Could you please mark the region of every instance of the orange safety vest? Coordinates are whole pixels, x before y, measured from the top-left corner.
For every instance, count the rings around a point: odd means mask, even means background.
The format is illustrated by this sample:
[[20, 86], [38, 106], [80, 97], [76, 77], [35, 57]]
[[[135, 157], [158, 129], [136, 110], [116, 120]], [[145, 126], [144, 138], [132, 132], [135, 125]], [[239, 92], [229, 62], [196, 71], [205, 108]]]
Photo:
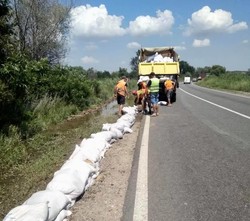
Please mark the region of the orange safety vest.
[[164, 84], [166, 89], [169, 90], [173, 89], [173, 82], [170, 80], [166, 80]]
[[120, 80], [115, 87], [115, 92], [120, 95], [125, 96], [127, 94], [126, 83], [124, 80]]
[[146, 92], [146, 89], [141, 89], [137, 91], [137, 94], [139, 98], [143, 98]]

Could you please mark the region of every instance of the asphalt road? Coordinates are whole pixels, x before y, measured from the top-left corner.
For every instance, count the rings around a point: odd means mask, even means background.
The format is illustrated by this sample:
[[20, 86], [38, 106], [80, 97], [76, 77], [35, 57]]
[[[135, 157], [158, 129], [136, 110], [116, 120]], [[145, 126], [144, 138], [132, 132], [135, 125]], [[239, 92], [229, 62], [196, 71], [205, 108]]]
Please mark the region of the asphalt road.
[[160, 106], [160, 116], [156, 117], [144, 116], [144, 127], [141, 131], [138, 141], [125, 203], [123, 220], [146, 221], [208, 221], [250, 221], [250, 97], [225, 93], [198, 87], [192, 84], [188, 85], [180, 84], [177, 94], [177, 101], [172, 107]]

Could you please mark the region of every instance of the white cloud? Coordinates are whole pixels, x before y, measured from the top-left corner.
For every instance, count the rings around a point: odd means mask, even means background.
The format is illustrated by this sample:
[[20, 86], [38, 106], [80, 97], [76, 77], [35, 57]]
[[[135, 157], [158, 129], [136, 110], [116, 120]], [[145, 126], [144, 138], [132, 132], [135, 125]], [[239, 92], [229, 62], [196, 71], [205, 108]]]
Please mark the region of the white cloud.
[[127, 32], [121, 27], [123, 18], [125, 17], [121, 16], [109, 15], [105, 5], [101, 5], [98, 7], [93, 7], [87, 4], [86, 6], [82, 6], [76, 7], [72, 9], [70, 14], [71, 18], [72, 35], [78, 37], [105, 37], [122, 36]]
[[100, 62], [96, 59], [90, 56], [85, 56], [81, 58], [81, 61], [85, 64], [95, 64]]
[[206, 47], [210, 45], [210, 40], [208, 39], [201, 40], [195, 39], [193, 42], [193, 47]]
[[231, 25], [232, 26], [228, 27], [227, 32], [230, 33], [234, 33], [238, 31], [248, 29], [248, 26], [246, 22], [239, 22], [239, 23]]
[[141, 45], [139, 43], [135, 42], [131, 42], [127, 44], [127, 47], [130, 49], [137, 49], [141, 48]]
[[161, 34], [171, 34], [171, 30], [172, 26], [174, 23], [174, 18], [171, 11], [166, 10], [162, 12], [163, 11], [158, 10], [156, 13], [156, 17], [146, 16], [141, 16], [137, 17], [134, 21], [130, 21], [129, 26], [129, 32], [133, 35], [142, 35]]
[[196, 12], [193, 13], [191, 19], [188, 19], [188, 27], [185, 32], [184, 34], [188, 35], [197, 34], [207, 34], [217, 32], [222, 32], [233, 33], [242, 30], [247, 29], [248, 27], [246, 22], [242, 22], [236, 23], [234, 25], [234, 22], [232, 18], [232, 14], [230, 12], [219, 9], [212, 12], [209, 6], [204, 6], [204, 7]]
[[243, 40], [242, 43], [244, 44], [246, 44], [250, 41], [246, 40]]

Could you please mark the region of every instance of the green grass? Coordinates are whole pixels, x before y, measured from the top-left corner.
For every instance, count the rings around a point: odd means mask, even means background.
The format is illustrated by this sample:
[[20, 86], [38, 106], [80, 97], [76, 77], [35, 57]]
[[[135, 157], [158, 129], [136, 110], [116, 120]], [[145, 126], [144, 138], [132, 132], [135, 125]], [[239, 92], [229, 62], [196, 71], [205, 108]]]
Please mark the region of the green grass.
[[[90, 134], [100, 131], [103, 124], [109, 122], [111, 123], [117, 121], [117, 116], [115, 115], [105, 117], [95, 113], [94, 113], [69, 121], [65, 121], [57, 125], [51, 127], [47, 130], [38, 134], [31, 138], [25, 141], [21, 141], [18, 137], [10, 139], [2, 139], [5, 141], [5, 145], [9, 143], [9, 148], [14, 148], [13, 144], [16, 145], [16, 149], [21, 150], [22, 154], [18, 153], [19, 157], [18, 159], [13, 159], [14, 164], [6, 170], [1, 169], [0, 183], [1, 187], [0, 193], [1, 219], [5, 216], [9, 210], [21, 204], [34, 192], [45, 189], [47, 184], [52, 179], [54, 171], [57, 171], [68, 158], [73, 151], [76, 144], [79, 144], [82, 139], [90, 137]], [[18, 164], [17, 161], [20, 157], [22, 159]], [[21, 157], [25, 156], [25, 160]]]
[[[118, 79], [106, 79], [103, 83], [101, 97], [95, 98], [90, 110], [96, 109], [83, 117], [76, 106], [67, 104], [61, 99], [57, 97], [52, 98], [47, 96], [40, 100], [32, 102], [32, 111], [30, 112], [31, 120], [22, 125], [21, 129], [14, 126], [9, 127], [9, 131], [8, 135], [0, 134], [0, 166], [1, 170], [0, 175], [0, 201], [1, 213], [0, 218], [3, 218], [9, 210], [21, 204], [33, 193], [40, 190], [45, 189], [48, 182], [52, 179], [54, 172], [60, 168], [63, 163], [67, 160], [77, 144], [84, 138], [88, 138], [90, 134], [100, 131], [104, 123], [111, 123], [117, 121], [118, 115], [102, 116], [98, 112], [98, 108], [113, 96], [113, 88]], [[130, 80], [128, 90], [136, 89], [136, 80]], [[133, 100], [131, 94], [129, 99], [127, 99], [127, 104], [130, 106]], [[74, 117], [68, 120], [72, 113]]]
[[222, 89], [236, 91], [246, 92], [250, 92], [250, 77], [249, 75], [241, 74], [225, 74], [218, 77], [214, 76], [210, 76], [197, 83], [198, 85], [207, 87], [212, 88]]

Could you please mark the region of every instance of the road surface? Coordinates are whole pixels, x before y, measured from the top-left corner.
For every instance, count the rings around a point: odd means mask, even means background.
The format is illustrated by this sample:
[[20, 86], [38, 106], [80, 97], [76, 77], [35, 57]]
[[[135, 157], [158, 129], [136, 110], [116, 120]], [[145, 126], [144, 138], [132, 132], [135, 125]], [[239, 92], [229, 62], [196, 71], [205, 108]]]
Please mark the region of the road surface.
[[160, 106], [160, 116], [156, 117], [144, 116], [143, 121], [144, 126], [141, 130], [136, 149], [124, 207], [122, 220], [127, 221], [200, 221], [245, 221], [250, 220], [250, 97], [202, 88], [192, 84], [188, 85], [180, 84], [177, 94], [177, 101], [172, 107]]

